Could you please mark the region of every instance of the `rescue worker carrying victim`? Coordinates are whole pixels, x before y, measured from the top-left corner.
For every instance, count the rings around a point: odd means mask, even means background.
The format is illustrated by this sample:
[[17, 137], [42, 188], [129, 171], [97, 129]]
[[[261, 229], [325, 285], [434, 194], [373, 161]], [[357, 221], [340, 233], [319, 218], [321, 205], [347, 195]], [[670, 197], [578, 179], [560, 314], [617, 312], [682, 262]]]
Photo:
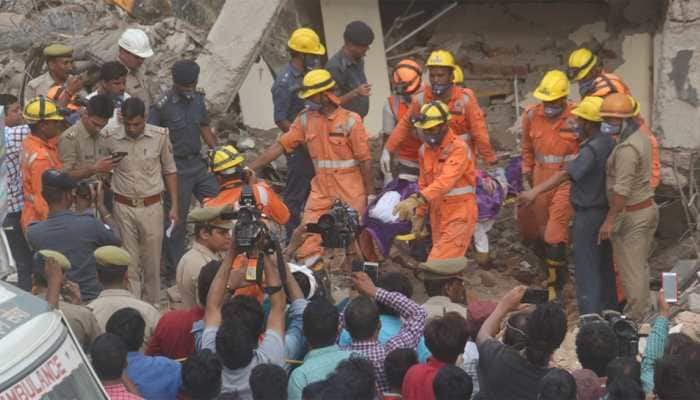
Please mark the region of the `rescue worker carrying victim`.
[[[305, 207], [302, 223], [298, 229], [305, 229], [307, 223], [316, 223], [321, 216], [329, 211], [334, 201], [339, 199], [357, 211], [360, 215], [364, 214], [368, 202], [374, 199], [373, 174], [367, 134], [360, 116], [341, 107], [337, 97], [332, 93], [335, 83], [328, 71], [323, 69], [315, 69], [305, 75], [299, 96], [306, 100], [306, 107], [296, 118], [288, 132], [282, 135], [278, 141], [250, 164], [250, 169], [256, 169], [268, 164], [284, 153], [289, 153], [299, 146], [305, 145], [312, 159], [316, 174], [311, 182], [311, 191]], [[317, 233], [309, 236], [295, 254], [298, 261], [321, 253], [321, 237]]]
[[[473, 154], [478, 154], [480, 158], [488, 164], [493, 164], [497, 161], [491, 146], [483, 113], [478, 104], [475, 95], [471, 90], [454, 84], [454, 69], [456, 65], [452, 54], [444, 50], [438, 50], [431, 53], [426, 64], [429, 72], [430, 86], [425, 87], [423, 91], [414, 96], [408, 112], [394, 129], [384, 147], [385, 151], [382, 157], [382, 164], [387, 164], [388, 153], [394, 153], [399, 152], [401, 158], [408, 158], [408, 151], [403, 147], [415, 142], [409, 141], [411, 137], [415, 137], [415, 133], [411, 118], [419, 114], [423, 105], [438, 100], [448, 105], [452, 118], [448, 124], [454, 133], [468, 144]], [[418, 153], [413, 153], [414, 160], [418, 160]]]
[[[571, 112], [574, 106], [566, 100], [569, 93], [569, 83], [565, 74], [557, 69], [546, 73], [533, 95], [542, 102], [526, 110], [522, 118], [522, 166], [523, 180], [527, 189], [540, 184], [564, 168], [568, 162], [576, 158], [579, 146], [576, 121]], [[547, 283], [550, 301], [557, 298], [560, 294], [568, 274], [566, 258], [569, 225], [573, 212], [569, 199], [570, 193], [570, 182], [566, 181], [537, 197], [531, 206], [518, 206], [518, 223], [524, 240], [531, 243], [543, 240], [545, 244], [545, 263], [548, 269]]]
[[419, 192], [396, 205], [393, 213], [403, 220], [412, 220], [413, 234], [419, 237], [424, 229], [427, 211], [431, 225], [433, 246], [428, 258], [428, 264], [433, 264], [438, 269], [445, 261], [458, 258], [463, 259], [470, 243], [477, 219], [477, 208], [475, 194], [476, 177], [474, 156], [468, 145], [457, 136], [449, 122], [452, 117], [446, 104], [440, 101], [432, 101], [421, 107], [420, 113], [414, 120], [414, 125], [423, 144], [419, 151]]

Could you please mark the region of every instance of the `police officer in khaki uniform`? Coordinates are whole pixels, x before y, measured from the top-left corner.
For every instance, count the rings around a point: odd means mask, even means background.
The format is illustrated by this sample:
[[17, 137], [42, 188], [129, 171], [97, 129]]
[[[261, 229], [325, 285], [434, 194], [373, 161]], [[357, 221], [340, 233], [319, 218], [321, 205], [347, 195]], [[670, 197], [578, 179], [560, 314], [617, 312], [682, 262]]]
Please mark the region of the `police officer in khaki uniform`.
[[58, 148], [63, 170], [76, 180], [88, 179], [97, 174], [107, 174], [120, 162], [120, 157], [112, 157], [105, 146], [106, 137], [103, 130], [111, 117], [114, 109], [112, 102], [106, 95], [95, 95], [88, 101], [86, 113], [82, 115], [79, 121], [68, 129], [60, 136]]
[[124, 101], [122, 108], [124, 127], [109, 131], [107, 145], [109, 153], [127, 153], [113, 170], [111, 187], [114, 192], [114, 215], [121, 232], [123, 245], [132, 256], [128, 274], [131, 293], [158, 307], [160, 290], [160, 269], [162, 244], [164, 233], [164, 213], [161, 196], [165, 189], [169, 192], [172, 203], [169, 218], [173, 225], [178, 223], [177, 172], [167, 129], [145, 124], [145, 105], [137, 96]]
[[45, 57], [47, 66], [47, 72], [29, 81], [26, 86], [24, 92], [24, 96], [25, 102], [40, 96], [47, 97], [50, 89], [55, 85], [70, 84], [70, 89], [74, 89], [74, 94], [78, 92], [82, 87], [82, 81], [77, 77], [69, 78], [68, 74], [73, 68], [73, 49], [63, 44], [51, 44], [43, 49], [43, 56]]
[[149, 339], [153, 333], [160, 316], [159, 311], [150, 304], [137, 298], [127, 290], [128, 284], [127, 272], [131, 259], [129, 252], [122, 248], [115, 246], [103, 246], [95, 250], [94, 254], [96, 261], [98, 278], [105, 289], [87, 306], [93, 313], [101, 329], [104, 330], [109, 319], [116, 311], [128, 307], [136, 309], [142, 316], [145, 322], [145, 334], [142, 349], [145, 349]]
[[627, 316], [636, 321], [642, 321], [651, 309], [649, 285], [649, 267], [648, 263], [654, 234], [658, 224], [658, 208], [654, 201], [654, 190], [650, 184], [652, 169], [652, 144], [650, 138], [639, 129], [640, 125], [634, 117], [634, 103], [629, 96], [619, 93], [614, 93], [605, 98], [600, 110], [600, 115], [603, 119], [600, 128], [602, 134], [619, 135], [617, 144], [607, 161], [606, 172], [608, 199], [610, 206], [607, 216], [599, 232], [599, 241], [610, 239], [613, 247], [613, 253], [627, 300], [624, 312]]
[[[33, 279], [33, 294], [45, 300], [62, 311], [76, 337], [84, 349], [88, 349], [95, 338], [104, 331], [99, 326], [91, 310], [84, 306], [80, 305], [80, 294], [78, 284], [65, 279], [64, 273], [71, 268], [71, 263], [62, 253], [51, 250], [39, 250], [38, 253], [43, 257], [35, 259]], [[62, 297], [59, 293], [72, 293], [72, 299]], [[44, 260], [44, 265], [36, 265], [36, 261]]]
[[467, 260], [465, 257], [442, 260], [434, 260], [429, 263], [421, 263], [419, 266], [420, 270], [418, 274], [418, 278], [423, 281], [426, 292], [429, 298], [423, 305], [428, 314], [428, 318], [443, 316], [446, 312], [456, 312], [466, 318], [467, 316], [466, 299], [466, 292], [462, 275], [467, 264]]
[[207, 207], [192, 209], [187, 218], [187, 223], [194, 224], [194, 239], [191, 249], [184, 254], [177, 266], [176, 281], [183, 305], [188, 309], [198, 304], [197, 284], [201, 269], [209, 262], [222, 260], [222, 254], [231, 246], [231, 231], [234, 225], [231, 220], [221, 220], [221, 210], [225, 207]]

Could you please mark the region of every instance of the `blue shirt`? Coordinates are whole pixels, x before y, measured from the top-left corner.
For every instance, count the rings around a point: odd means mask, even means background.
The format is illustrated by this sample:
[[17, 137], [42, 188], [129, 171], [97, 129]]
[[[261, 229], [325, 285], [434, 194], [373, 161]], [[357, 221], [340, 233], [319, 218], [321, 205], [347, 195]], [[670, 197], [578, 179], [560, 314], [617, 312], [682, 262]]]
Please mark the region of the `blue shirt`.
[[302, 365], [298, 367], [291, 373], [288, 385], [288, 400], [300, 400], [304, 388], [309, 384], [323, 380], [332, 372], [336, 369], [337, 365], [342, 361], [350, 357], [352, 353], [347, 351], [342, 350], [336, 345], [311, 350], [306, 356]]
[[284, 120], [291, 122], [295, 119], [297, 115], [304, 107], [304, 100], [298, 97], [298, 93], [302, 86], [303, 72], [298, 70], [289, 62], [282, 71], [277, 76], [271, 89], [274, 108], [274, 121], [277, 123]]
[[[402, 322], [400, 318], [396, 316], [381, 314], [380, 316], [381, 328], [378, 337], [379, 343], [384, 344], [390, 339], [398, 334], [402, 324]], [[425, 363], [432, 354], [427, 348], [425, 344], [424, 337], [421, 336], [420, 340], [415, 350], [417, 351], [418, 357], [420, 363]], [[341, 347], [349, 347], [352, 342], [351, 336], [347, 330], [343, 329], [339, 337], [338, 342]]]
[[[364, 63], [363, 58], [357, 61], [346, 58], [342, 48], [328, 60], [326, 68], [331, 74], [336, 84], [336, 89], [335, 91], [338, 96], [342, 96], [362, 85], [367, 83], [367, 79], [364, 68]], [[358, 96], [346, 103], [342, 107], [358, 114], [363, 118], [368, 114], [369, 108], [369, 96]]]
[[572, 182], [570, 194], [571, 203], [576, 207], [587, 208], [598, 207], [608, 208], [608, 204], [606, 188], [606, 161], [615, 146], [615, 140], [609, 135], [599, 133], [593, 138], [584, 142], [580, 147], [578, 157], [567, 164], [566, 169], [571, 178]]
[[128, 365], [126, 371], [128, 376], [138, 388], [143, 398], [147, 400], [169, 400], [176, 399], [181, 385], [181, 365], [177, 362], [166, 357], [158, 356], [147, 356], [138, 352], [129, 352], [127, 356]]
[[173, 89], [168, 89], [150, 109], [148, 113], [148, 124], [168, 128], [175, 159], [198, 156], [201, 150], [201, 126], [209, 126], [209, 118], [204, 99], [204, 93], [195, 91], [192, 98], [186, 98]]
[[97, 297], [102, 289], [96, 275], [96, 261], [94, 257], [94, 251], [99, 247], [107, 245], [120, 245], [121, 241], [111, 229], [89, 213], [77, 214], [67, 209], [48, 214], [47, 220], [33, 223], [28, 226], [26, 235], [28, 243], [33, 251], [37, 251], [46, 249], [61, 252], [71, 263], [71, 267], [66, 274], [67, 278], [79, 284], [82, 302], [86, 302]]

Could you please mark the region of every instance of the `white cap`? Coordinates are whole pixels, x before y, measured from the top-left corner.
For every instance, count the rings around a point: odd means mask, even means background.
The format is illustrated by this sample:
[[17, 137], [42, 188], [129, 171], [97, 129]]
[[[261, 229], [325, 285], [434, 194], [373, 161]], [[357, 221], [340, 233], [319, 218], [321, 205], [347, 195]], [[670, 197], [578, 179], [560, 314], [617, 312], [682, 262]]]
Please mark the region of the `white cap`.
[[311, 299], [318, 289], [318, 285], [316, 279], [312, 270], [307, 267], [303, 265], [299, 265], [292, 263], [288, 263], [289, 268], [292, 273], [300, 272], [306, 276], [309, 282], [310, 286], [308, 295], [306, 297], [307, 300]]
[[118, 45], [125, 50], [141, 58], [149, 58], [154, 54], [151, 48], [149, 39], [145, 32], [140, 29], [131, 28], [124, 31], [119, 40]]

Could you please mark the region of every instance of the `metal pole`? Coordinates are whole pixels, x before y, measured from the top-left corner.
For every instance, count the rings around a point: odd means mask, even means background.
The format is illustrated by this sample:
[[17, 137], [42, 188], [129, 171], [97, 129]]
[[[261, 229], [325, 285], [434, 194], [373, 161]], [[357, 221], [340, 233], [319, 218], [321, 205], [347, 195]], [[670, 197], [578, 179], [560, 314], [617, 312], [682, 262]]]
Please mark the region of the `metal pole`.
[[387, 48], [385, 51], [387, 53], [389, 52], [413, 36], [421, 31], [429, 25], [457, 6], [459, 2], [454, 2], [446, 7], [428, 20], [422, 24], [417, 28]]

